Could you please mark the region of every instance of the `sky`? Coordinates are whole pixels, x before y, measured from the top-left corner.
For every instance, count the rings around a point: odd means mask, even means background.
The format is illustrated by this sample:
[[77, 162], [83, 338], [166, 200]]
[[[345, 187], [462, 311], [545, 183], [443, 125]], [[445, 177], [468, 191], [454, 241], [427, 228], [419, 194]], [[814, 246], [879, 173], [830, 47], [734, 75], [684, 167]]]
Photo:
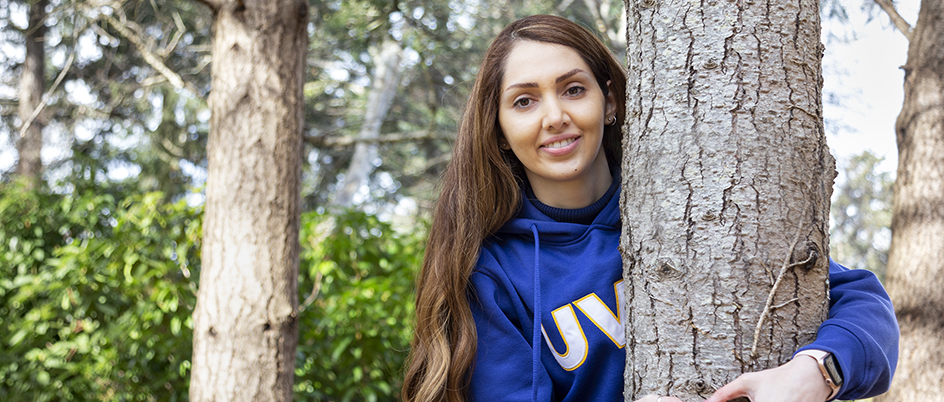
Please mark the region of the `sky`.
[[[906, 62], [907, 41], [902, 34], [892, 27], [887, 17], [876, 7], [871, 18], [855, 5], [848, 5], [849, 21], [845, 24], [829, 20], [823, 21], [824, 42], [827, 46], [823, 61], [824, 77], [824, 97], [835, 99], [836, 103], [824, 101], [824, 116], [827, 121], [827, 143], [840, 165], [851, 156], [867, 150], [886, 159], [879, 169], [893, 173], [897, 165], [897, 151], [894, 132], [894, 124], [902, 105], [903, 91], [903, 72], [898, 68]], [[4, 135], [0, 140], [0, 172], [11, 169], [15, 160], [15, 151], [8, 137]], [[913, 25], [916, 20], [920, 0], [897, 0], [896, 5], [904, 18]], [[59, 152], [44, 152], [44, 156], [61, 157]], [[830, 32], [835, 36], [847, 36], [848, 40], [830, 39]]]
[[[827, 142], [839, 164], [850, 157], [867, 150], [886, 159], [879, 167], [884, 171], [894, 172], [897, 166], [897, 147], [895, 139], [894, 124], [902, 106], [904, 73], [899, 67], [906, 62], [908, 42], [903, 35], [892, 27], [887, 16], [875, 6], [871, 22], [864, 11], [850, 6], [848, 10], [850, 21], [843, 27], [839, 21], [823, 20], [824, 42], [827, 46], [823, 61], [824, 77], [824, 97], [834, 93], [840, 104], [836, 105], [824, 101], [824, 116], [827, 121], [840, 123], [827, 125]], [[920, 0], [897, 0], [896, 5], [900, 14], [912, 25], [916, 22]], [[854, 30], [855, 38], [846, 42], [825, 38], [829, 32], [840, 34]]]

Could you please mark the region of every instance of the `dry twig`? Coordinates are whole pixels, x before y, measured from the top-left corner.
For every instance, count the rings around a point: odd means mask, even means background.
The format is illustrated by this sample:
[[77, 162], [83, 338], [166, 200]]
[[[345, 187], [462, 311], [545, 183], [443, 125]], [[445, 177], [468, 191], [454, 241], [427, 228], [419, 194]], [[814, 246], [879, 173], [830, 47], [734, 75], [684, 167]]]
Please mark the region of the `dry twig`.
[[811, 261], [815, 254], [811, 252], [807, 259], [802, 261], [790, 264], [791, 257], [798, 243], [804, 226], [800, 225], [796, 235], [788, 251], [778, 276], [771, 289], [768, 295], [765, 306], [762, 312], [755, 328], [751, 350], [751, 357], [756, 359], [758, 342], [763, 323], [772, 310], [779, 308], [797, 300], [795, 299], [790, 300], [782, 304], [774, 306], [773, 301], [774, 297], [779, 286], [785, 276], [786, 272], [795, 267], [804, 265]]

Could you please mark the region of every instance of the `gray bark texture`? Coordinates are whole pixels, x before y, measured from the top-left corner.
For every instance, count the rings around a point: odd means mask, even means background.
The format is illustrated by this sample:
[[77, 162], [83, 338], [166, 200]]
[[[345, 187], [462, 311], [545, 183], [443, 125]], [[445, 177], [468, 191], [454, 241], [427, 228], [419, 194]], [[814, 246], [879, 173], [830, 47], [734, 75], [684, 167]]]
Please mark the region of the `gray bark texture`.
[[899, 161], [893, 199], [892, 238], [888, 261], [886, 286], [894, 304], [901, 331], [898, 367], [890, 391], [878, 399], [882, 401], [944, 401], [944, 182], [944, 3], [938, 0], [923, 0], [910, 42], [906, 64], [902, 67], [905, 73], [903, 107], [896, 124]]
[[26, 55], [19, 82], [19, 114], [21, 123], [25, 126], [20, 130], [20, 134], [15, 143], [18, 159], [15, 169], [15, 175], [26, 179], [33, 185], [41, 179], [42, 171], [41, 153], [43, 142], [42, 131], [46, 121], [42, 115], [32, 118], [35, 111], [40, 106], [45, 88], [44, 73], [45, 64], [44, 37], [46, 32], [45, 21], [46, 15], [45, 8], [47, 4], [47, 0], [38, 0], [30, 5], [29, 24], [25, 37], [26, 41]]
[[208, 100], [212, 112], [208, 154], [208, 172], [200, 285], [194, 316], [194, 344], [190, 401], [291, 401], [297, 336], [297, 285], [299, 246], [300, 183], [304, 100], [302, 91], [307, 41], [308, 6], [305, 0], [235, 0], [209, 4], [214, 10], [212, 57], [212, 91]]
[[828, 210], [836, 166], [826, 147], [821, 108], [821, 55], [819, 8], [817, 0], [786, 0], [777, 2], [653, 0], [627, 0], [627, 120], [624, 128], [621, 200], [625, 294], [621, 298], [626, 336], [625, 398], [633, 401], [649, 393], [676, 396], [688, 401], [703, 398], [741, 374], [777, 366], [790, 359], [795, 349], [812, 341], [828, 310]]

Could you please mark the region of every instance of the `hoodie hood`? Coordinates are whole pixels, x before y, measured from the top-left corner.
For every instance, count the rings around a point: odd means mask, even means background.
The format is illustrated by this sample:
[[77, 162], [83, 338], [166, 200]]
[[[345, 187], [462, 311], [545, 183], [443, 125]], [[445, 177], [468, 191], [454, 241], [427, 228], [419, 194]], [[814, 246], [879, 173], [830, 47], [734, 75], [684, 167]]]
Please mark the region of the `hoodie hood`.
[[581, 237], [589, 230], [596, 228], [605, 228], [620, 231], [619, 200], [619, 194], [614, 194], [607, 204], [589, 225], [556, 221], [542, 212], [535, 206], [534, 202], [526, 197], [527, 193], [523, 192], [522, 205], [516, 216], [500, 228], [493, 236], [512, 235], [532, 235], [531, 225], [537, 225], [542, 239], [548, 241], [565, 241]]

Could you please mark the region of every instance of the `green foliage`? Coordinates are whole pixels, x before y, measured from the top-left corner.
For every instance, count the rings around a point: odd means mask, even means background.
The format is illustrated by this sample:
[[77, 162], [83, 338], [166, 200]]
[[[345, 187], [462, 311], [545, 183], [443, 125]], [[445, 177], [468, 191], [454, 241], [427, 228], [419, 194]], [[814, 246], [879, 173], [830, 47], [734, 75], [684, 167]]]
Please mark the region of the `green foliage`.
[[2, 184], [0, 202], [0, 244], [4, 244], [0, 265], [0, 401], [115, 401], [186, 400], [191, 351], [191, 314], [195, 300], [196, 278], [189, 273], [198, 269], [201, 213], [183, 203], [165, 204], [159, 192], [121, 198], [104, 191], [82, 191], [72, 195], [56, 195], [43, 190], [28, 191], [15, 184]]
[[832, 223], [830, 241], [830, 254], [834, 260], [850, 267], [870, 269], [884, 280], [891, 236], [890, 228], [892, 211], [892, 189], [894, 181], [890, 173], [881, 171], [878, 165], [884, 160], [867, 151], [849, 159], [842, 168], [842, 175], [845, 179], [836, 186], [831, 208]]
[[302, 250], [300, 274], [301, 322], [296, 368], [295, 395], [298, 400], [348, 401], [353, 400], [395, 400], [401, 386], [401, 368], [407, 353], [412, 331], [414, 273], [421, 263], [425, 230], [405, 234], [397, 233], [392, 227], [373, 216], [358, 212], [349, 212], [335, 217], [311, 213], [303, 215], [301, 232]]
[[[55, 194], [43, 189], [29, 191], [17, 183], [0, 184], [0, 401], [164, 401], [187, 400], [192, 344], [192, 319], [199, 268], [202, 210], [181, 202], [167, 203], [162, 193], [124, 195], [108, 188], [88, 190], [81, 185], [72, 195]], [[414, 272], [421, 260], [424, 230], [401, 234], [374, 216], [359, 212], [349, 212], [336, 216], [309, 213], [302, 216], [300, 286], [301, 305], [295, 388], [297, 400], [395, 400], [412, 330]]]

